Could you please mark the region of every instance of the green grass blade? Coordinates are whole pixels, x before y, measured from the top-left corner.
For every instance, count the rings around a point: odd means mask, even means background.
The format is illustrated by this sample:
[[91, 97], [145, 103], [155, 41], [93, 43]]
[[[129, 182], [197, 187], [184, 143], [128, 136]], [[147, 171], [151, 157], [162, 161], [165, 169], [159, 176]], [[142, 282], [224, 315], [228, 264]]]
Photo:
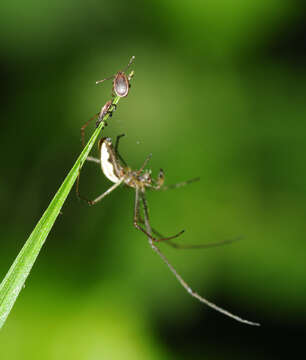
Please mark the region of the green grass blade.
[[[109, 115], [110, 114], [106, 114], [99, 126], [94, 132], [90, 139], [52, 200], [23, 247], [0, 285], [0, 330], [5, 322], [20, 292], [23, 287], [35, 261], [49, 233], [53, 226], [68, 195], [71, 190], [79, 172], [94, 144]], [[115, 104], [119, 103], [120, 98], [116, 97], [113, 102]]]

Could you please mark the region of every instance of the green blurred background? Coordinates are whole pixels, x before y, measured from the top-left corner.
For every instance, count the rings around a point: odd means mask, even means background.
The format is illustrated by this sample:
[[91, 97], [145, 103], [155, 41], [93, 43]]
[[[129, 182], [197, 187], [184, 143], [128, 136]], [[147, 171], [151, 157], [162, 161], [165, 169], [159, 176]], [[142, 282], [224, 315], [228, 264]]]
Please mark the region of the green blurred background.
[[[197, 302], [184, 291], [167, 268], [150, 248], [145, 237], [132, 227], [134, 192], [122, 187], [101, 203], [91, 208], [77, 200], [74, 190], [70, 195], [0, 335], [0, 359], [88, 360], [105, 359], [276, 359], [292, 357], [305, 335], [306, 315], [305, 218], [306, 176], [305, 157], [306, 105], [306, 15], [302, 2], [290, 0], [226, 0], [92, 1], [11, 1], [2, 4], [0, 13], [1, 139], [0, 213], [1, 217], [0, 270], [3, 277], [74, 162], [81, 150], [80, 127], [110, 98], [111, 82], [96, 87], [94, 82], [125, 67], [131, 55], [135, 55], [135, 75], [129, 96], [121, 102], [104, 134], [113, 137], [124, 132], [127, 136], [121, 141], [121, 154], [132, 167], [138, 168], [148, 153], [154, 153], [150, 165], [156, 177], [160, 166], [166, 172], [166, 185], [198, 176], [202, 181], [174, 191], [150, 193], [148, 197], [152, 226], [167, 235], [187, 229], [180, 242], [189, 244], [220, 240], [242, 236], [243, 240], [232, 245], [208, 250], [179, 251], [162, 244], [161, 248], [176, 268], [195, 290], [212, 301], [245, 318], [262, 323], [262, 328], [253, 328], [233, 321]], [[87, 163], [82, 171], [81, 191], [92, 199], [111, 185], [95, 164]]]

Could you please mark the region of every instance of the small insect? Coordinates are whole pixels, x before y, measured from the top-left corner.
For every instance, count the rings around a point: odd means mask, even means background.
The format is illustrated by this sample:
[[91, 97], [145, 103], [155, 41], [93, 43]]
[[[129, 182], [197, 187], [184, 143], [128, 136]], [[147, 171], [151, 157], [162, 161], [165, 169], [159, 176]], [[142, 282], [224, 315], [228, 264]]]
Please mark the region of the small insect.
[[[112, 117], [113, 112], [116, 110], [117, 106], [117, 105], [112, 102], [112, 100], [108, 100], [105, 105], [101, 108], [100, 112], [98, 115], [98, 119], [96, 122], [96, 127], [98, 127], [100, 123], [107, 113], [109, 114], [109, 117]], [[112, 109], [112, 110], [109, 109], [113, 108]]]
[[[177, 188], [198, 180], [198, 178], [168, 186], [164, 186], [164, 171], [161, 169], [156, 179], [152, 178], [151, 174], [151, 170], [145, 168], [152, 155], [148, 156], [139, 170], [132, 170], [127, 164], [118, 152], [119, 140], [124, 134], [117, 136], [115, 147], [113, 147], [111, 138], [101, 138], [98, 144], [100, 158], [88, 157], [87, 160], [100, 164], [103, 173], [114, 184], [102, 194], [93, 200], [90, 200], [80, 195], [79, 190], [80, 173], [77, 180], [76, 189], [78, 197], [84, 200], [90, 205], [95, 205], [122, 184], [135, 189], [135, 199], [133, 225], [137, 229], [144, 233], [148, 239], [150, 246], [160, 257], [174, 275], [179, 282], [191, 296], [219, 312], [240, 322], [251, 325], [259, 326], [259, 324], [241, 318], [220, 307], [209, 301], [191, 289], [161, 251], [157, 245], [158, 243], [163, 242], [175, 248], [205, 248], [231, 242], [225, 241], [217, 243], [210, 243], [203, 245], [180, 245], [171, 241], [183, 234], [184, 230], [172, 236], [164, 237], [151, 227], [149, 220], [148, 207], [147, 201], [145, 195], [146, 190], [166, 190], [172, 188]], [[141, 202], [143, 209], [143, 219], [140, 214], [140, 206]], [[157, 236], [156, 238], [152, 234]]]
[[134, 60], [136, 56], [132, 56], [126, 68], [122, 71], [120, 71], [110, 77], [97, 81], [96, 80], [96, 84], [102, 83], [103, 82], [107, 80], [114, 79], [113, 82], [113, 95], [115, 94], [119, 97], [125, 97], [127, 96], [129, 92], [130, 84], [129, 82], [133, 73], [128, 76], [126, 75], [124, 71], [126, 71], [130, 66]]
[[88, 120], [81, 128], [81, 133], [82, 145], [84, 148], [85, 144], [85, 130], [91, 121], [97, 118], [96, 125], [97, 128], [107, 113], [108, 115], [109, 113], [109, 117], [112, 117], [113, 112], [115, 111], [117, 106], [111, 101], [113, 100], [110, 100], [106, 102], [104, 106], [102, 106], [101, 110]]

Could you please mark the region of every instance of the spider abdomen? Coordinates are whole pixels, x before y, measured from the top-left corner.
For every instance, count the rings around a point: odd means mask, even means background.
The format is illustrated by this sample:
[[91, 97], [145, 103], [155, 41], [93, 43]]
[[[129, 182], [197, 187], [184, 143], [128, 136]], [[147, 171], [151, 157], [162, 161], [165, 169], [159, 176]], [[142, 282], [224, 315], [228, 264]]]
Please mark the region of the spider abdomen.
[[99, 143], [100, 151], [100, 158], [101, 168], [105, 176], [111, 181], [115, 183], [118, 183], [122, 177], [120, 173], [121, 172], [118, 165], [115, 160], [116, 160], [114, 155], [113, 152], [111, 141], [109, 138], [102, 138]]

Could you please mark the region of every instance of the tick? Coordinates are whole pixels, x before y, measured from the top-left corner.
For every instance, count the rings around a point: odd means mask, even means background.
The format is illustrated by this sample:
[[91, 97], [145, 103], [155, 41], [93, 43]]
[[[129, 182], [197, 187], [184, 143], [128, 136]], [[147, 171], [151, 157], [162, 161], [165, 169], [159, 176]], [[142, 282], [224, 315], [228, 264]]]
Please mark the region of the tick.
[[[171, 241], [183, 234], [184, 230], [172, 236], [164, 237], [151, 227], [149, 220], [148, 206], [145, 194], [147, 190], [166, 190], [172, 188], [177, 188], [198, 180], [198, 178], [168, 186], [164, 186], [164, 173], [161, 169], [156, 179], [152, 178], [150, 169], [144, 169], [151, 157], [151, 154], [146, 158], [142, 166], [137, 170], [132, 170], [120, 155], [118, 151], [119, 141], [123, 135], [118, 135], [116, 141], [114, 148], [110, 138], [101, 138], [98, 144], [99, 152], [99, 158], [92, 157], [88, 157], [87, 160], [100, 164], [103, 174], [114, 184], [94, 200], [90, 200], [80, 195], [79, 190], [80, 173], [77, 180], [76, 188], [77, 196], [84, 200], [90, 205], [95, 205], [103, 199], [122, 184], [135, 190], [135, 197], [133, 224], [135, 228], [145, 234], [153, 251], [158, 254], [161, 259], [168, 267], [178, 281], [190, 295], [206, 305], [223, 314], [245, 324], [258, 326], [260, 324], [243, 319], [220, 307], [201, 296], [196, 292], [187, 284], [158, 247], [158, 243], [163, 242], [176, 248], [190, 248], [209, 247], [219, 245], [222, 243], [212, 243], [204, 245], [180, 245]], [[143, 218], [141, 217], [140, 212], [141, 203], [143, 210]]]
[[125, 97], [128, 95], [130, 86], [130, 79], [131, 75], [126, 75], [124, 71], [126, 71], [130, 66], [133, 62], [136, 56], [132, 56], [126, 68], [122, 71], [120, 71], [110, 77], [97, 81], [96, 80], [96, 84], [99, 84], [107, 80], [114, 79], [113, 82], [113, 94], [115, 94], [119, 97]]

